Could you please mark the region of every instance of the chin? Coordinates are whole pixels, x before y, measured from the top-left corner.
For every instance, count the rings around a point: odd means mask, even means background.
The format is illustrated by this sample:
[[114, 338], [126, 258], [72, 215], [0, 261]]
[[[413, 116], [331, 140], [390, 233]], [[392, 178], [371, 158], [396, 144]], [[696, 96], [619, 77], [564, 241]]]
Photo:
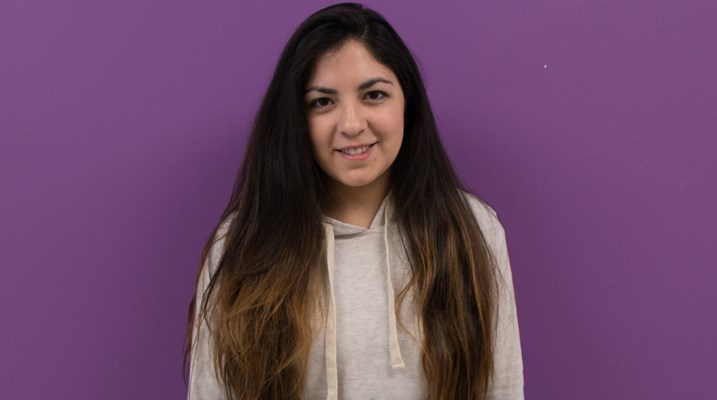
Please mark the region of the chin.
[[358, 188], [368, 186], [375, 182], [379, 180], [378, 177], [372, 176], [366, 176], [362, 177], [347, 177], [336, 179], [340, 184], [344, 186], [354, 188]]
[[375, 181], [373, 180], [351, 180], [347, 181], [340, 181], [341, 184], [348, 187], [354, 188], [358, 188], [368, 186]]
[[386, 171], [345, 171], [349, 173], [326, 175], [333, 183], [343, 187], [355, 189], [364, 187], [368, 188], [376, 184], [382, 184], [387, 180], [387, 176], [385, 174]]

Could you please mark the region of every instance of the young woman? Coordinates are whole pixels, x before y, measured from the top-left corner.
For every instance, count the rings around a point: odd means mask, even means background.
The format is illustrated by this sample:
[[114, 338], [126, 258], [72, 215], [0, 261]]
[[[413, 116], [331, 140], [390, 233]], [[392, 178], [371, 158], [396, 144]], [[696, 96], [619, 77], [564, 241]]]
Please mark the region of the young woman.
[[189, 399], [523, 399], [522, 362], [510, 268], [503, 229], [490, 207], [462, 189], [442, 147], [418, 68], [405, 44], [380, 14], [356, 4], [340, 4], [320, 10], [301, 24], [287, 43], [257, 115], [241, 170], [228, 206], [205, 249], [190, 315], [188, 342]]

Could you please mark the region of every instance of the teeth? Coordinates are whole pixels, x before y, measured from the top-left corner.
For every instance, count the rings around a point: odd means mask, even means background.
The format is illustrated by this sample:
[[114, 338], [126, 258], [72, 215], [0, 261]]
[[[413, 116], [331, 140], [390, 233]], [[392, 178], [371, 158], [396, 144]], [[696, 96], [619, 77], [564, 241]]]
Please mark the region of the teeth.
[[349, 149], [342, 149], [341, 152], [345, 154], [352, 155], [360, 154], [366, 152], [369, 148], [369, 146], [364, 146], [362, 147], [355, 148]]

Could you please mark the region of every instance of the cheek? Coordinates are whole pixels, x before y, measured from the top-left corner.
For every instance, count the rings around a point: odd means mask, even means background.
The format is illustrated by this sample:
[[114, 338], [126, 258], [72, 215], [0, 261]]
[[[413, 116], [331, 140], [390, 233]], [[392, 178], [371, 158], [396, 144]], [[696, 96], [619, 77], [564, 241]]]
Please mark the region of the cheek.
[[320, 118], [313, 117], [315, 118], [309, 118], [308, 123], [308, 127], [309, 135], [311, 140], [312, 146], [314, 150], [318, 150], [324, 148], [328, 141], [328, 137], [326, 125], [324, 121]]
[[399, 107], [394, 107], [396, 108], [388, 109], [380, 115], [377, 115], [376, 122], [379, 125], [383, 135], [388, 139], [395, 139], [400, 141], [402, 139], [404, 127], [404, 116], [403, 109]]

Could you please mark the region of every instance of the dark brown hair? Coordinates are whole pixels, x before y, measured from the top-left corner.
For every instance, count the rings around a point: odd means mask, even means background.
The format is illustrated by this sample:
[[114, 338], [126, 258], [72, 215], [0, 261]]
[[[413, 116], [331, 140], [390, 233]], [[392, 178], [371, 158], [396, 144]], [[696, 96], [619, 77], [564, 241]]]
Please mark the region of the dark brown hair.
[[[322, 174], [312, 156], [304, 108], [304, 89], [317, 58], [351, 40], [361, 41], [377, 60], [392, 70], [399, 80], [406, 101], [403, 144], [391, 169], [391, 191], [394, 213], [413, 274], [409, 284], [400, 292], [397, 308], [411, 290], [423, 331], [422, 362], [431, 399], [484, 399], [493, 369], [493, 353], [496, 295], [495, 263], [441, 143], [418, 67], [406, 45], [381, 15], [358, 4], [334, 4], [315, 13], [300, 25], [285, 46], [255, 120], [247, 150], [229, 203], [221, 218], [229, 222], [223, 253], [204, 293], [196, 293], [190, 308], [187, 361], [191, 350], [193, 324], [209, 321], [216, 368], [230, 399], [289, 399], [301, 397], [311, 344], [321, 319], [325, 238], [322, 226]], [[206, 245], [202, 259], [206, 261], [218, 228]], [[199, 312], [195, 317], [195, 302], [199, 302]]]

